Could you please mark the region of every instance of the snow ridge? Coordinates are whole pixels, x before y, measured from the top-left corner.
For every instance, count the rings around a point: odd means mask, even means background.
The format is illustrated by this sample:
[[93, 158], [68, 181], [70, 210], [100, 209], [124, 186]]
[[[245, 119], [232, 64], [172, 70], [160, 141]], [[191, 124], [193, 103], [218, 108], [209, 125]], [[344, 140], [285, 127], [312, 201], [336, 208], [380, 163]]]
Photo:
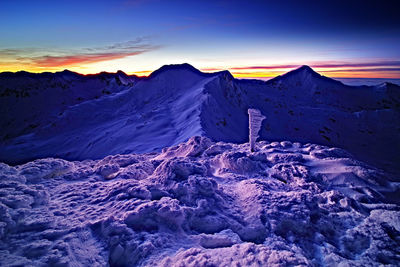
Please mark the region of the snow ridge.
[[203, 73], [188, 64], [163, 66], [147, 78], [139, 78], [119, 72], [115, 74], [104, 73], [84, 76], [66, 71], [54, 74], [0, 73], [0, 112], [5, 115], [0, 118], [0, 160], [11, 164], [22, 163], [33, 159], [52, 156], [71, 160], [98, 159], [111, 154], [158, 151], [165, 147], [178, 144], [195, 135], [203, 135], [217, 141], [244, 143], [248, 137], [248, 108], [258, 108], [268, 119], [264, 121], [260, 133], [261, 140], [287, 140], [343, 147], [362, 160], [388, 170], [399, 170], [400, 157], [398, 151], [400, 147], [399, 128], [392, 125], [400, 119], [400, 87], [389, 83], [376, 86], [348, 86], [329, 78], [319, 75], [307, 65], [266, 82], [234, 79], [228, 71], [213, 73]]

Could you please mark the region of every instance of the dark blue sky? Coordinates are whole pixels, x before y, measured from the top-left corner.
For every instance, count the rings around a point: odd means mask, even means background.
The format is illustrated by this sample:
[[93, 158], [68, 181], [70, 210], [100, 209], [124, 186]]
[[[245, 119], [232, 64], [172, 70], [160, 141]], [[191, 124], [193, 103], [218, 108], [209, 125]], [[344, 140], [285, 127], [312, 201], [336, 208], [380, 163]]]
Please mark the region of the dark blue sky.
[[[400, 30], [399, 1], [159, 1], [155, 0], [113, 1], [20, 1], [0, 1], [0, 70], [17, 70], [22, 68], [34, 71], [55, 70], [67, 68], [86, 73], [104, 70], [113, 71], [120, 69], [130, 72], [153, 70], [164, 64], [187, 62], [204, 69], [229, 69], [237, 67], [249, 67], [247, 72], [253, 71], [251, 67], [258, 66], [309, 65], [344, 64], [374, 64], [373, 69], [385, 68], [387, 71], [374, 71], [380, 76], [400, 76]], [[370, 71], [366, 71], [366, 76], [371, 77]]]

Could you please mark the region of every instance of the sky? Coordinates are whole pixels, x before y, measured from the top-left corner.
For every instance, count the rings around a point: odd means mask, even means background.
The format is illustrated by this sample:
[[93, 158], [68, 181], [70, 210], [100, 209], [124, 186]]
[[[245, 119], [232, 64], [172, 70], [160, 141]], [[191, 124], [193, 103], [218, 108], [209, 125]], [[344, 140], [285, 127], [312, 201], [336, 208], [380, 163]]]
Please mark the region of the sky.
[[309, 65], [322, 74], [331, 77], [400, 78], [400, 1], [354, 1], [350, 0], [324, 1], [306, 0], [264, 1], [224, 1], [220, 0], [208, 1], [141, 0], [51, 1], [0, 0], [0, 71], [52, 72], [67, 69], [81, 73], [115, 72], [121, 70], [129, 74], [145, 76], [165, 64], [188, 63], [201, 70], [210, 72], [227, 69], [237, 78], [264, 78], [273, 77], [303, 65]]

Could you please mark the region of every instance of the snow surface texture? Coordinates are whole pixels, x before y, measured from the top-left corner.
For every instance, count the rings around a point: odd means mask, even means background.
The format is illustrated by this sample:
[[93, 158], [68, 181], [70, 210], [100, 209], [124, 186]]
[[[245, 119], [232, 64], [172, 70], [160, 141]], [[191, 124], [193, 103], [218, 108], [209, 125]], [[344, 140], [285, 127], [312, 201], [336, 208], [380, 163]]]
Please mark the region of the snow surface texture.
[[250, 152], [254, 152], [255, 147], [255, 143], [256, 141], [259, 136], [258, 134], [262, 124], [262, 122], [265, 118], [265, 116], [263, 116], [259, 110], [255, 109], [248, 109], [249, 119], [249, 136]]
[[189, 141], [163, 150], [159, 153], [115, 155], [98, 160], [70, 161], [51, 158], [37, 160], [15, 167], [0, 163], [0, 266], [243, 266], [373, 266], [388, 265], [395, 266], [400, 264], [400, 224], [399, 183], [394, 183], [386, 173], [355, 160], [344, 150], [315, 145], [287, 142], [257, 142], [257, 152], [249, 153], [249, 144], [216, 143], [205, 137], [193, 137]]
[[128, 76], [123, 73], [84, 76], [66, 71], [54, 74], [4, 73], [0, 76], [0, 160], [11, 164], [22, 163], [42, 157], [58, 157], [70, 160], [99, 159], [111, 154], [118, 154], [150, 152], [181, 143], [196, 135], [206, 136], [215, 141], [243, 143], [248, 141], [248, 108], [259, 109], [268, 118], [263, 123], [260, 133], [260, 140], [278, 141], [286, 140], [340, 147], [349, 151], [359, 159], [386, 169], [400, 169], [400, 129], [398, 125], [400, 118], [400, 87], [387, 82], [376, 86], [347, 86], [335, 80], [324, 77], [305, 66], [266, 82], [255, 80], [235, 80], [229, 72], [203, 73], [187, 64], [164, 66], [146, 78]]

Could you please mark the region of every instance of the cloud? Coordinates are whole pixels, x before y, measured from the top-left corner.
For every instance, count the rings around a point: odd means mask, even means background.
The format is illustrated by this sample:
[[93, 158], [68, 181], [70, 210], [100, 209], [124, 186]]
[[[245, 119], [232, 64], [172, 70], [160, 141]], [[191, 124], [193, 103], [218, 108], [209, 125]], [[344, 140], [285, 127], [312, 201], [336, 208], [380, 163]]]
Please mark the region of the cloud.
[[[322, 61], [308, 62], [308, 64], [318, 72], [331, 76], [342, 77], [344, 76], [349, 77], [354, 77], [354, 75], [369, 77], [385, 77], [396, 78], [400, 77], [400, 60], [378, 60], [374, 61], [357, 62]], [[273, 77], [294, 69], [299, 67], [303, 64], [287, 64], [265, 65], [234, 66], [228, 67], [218, 67], [202, 68], [201, 71], [212, 72], [228, 69], [236, 77]]]
[[350, 68], [369, 67], [377, 67], [375, 68], [382, 67], [386, 67], [390, 66], [397, 67], [395, 66], [400, 67], [400, 61], [375, 61], [371, 62], [353, 63], [339, 63], [341, 62], [335, 63], [327, 63], [311, 64], [312, 67], [319, 68]]
[[295, 68], [300, 66], [298, 65], [271, 65], [267, 66], [256, 66], [238, 67], [233, 67], [228, 69], [235, 70], [248, 70], [252, 69], [259, 70], [265, 70], [278, 69]]
[[119, 52], [100, 53], [82, 54], [78, 54], [62, 56], [43, 56], [30, 59], [34, 64], [43, 67], [59, 67], [80, 65], [106, 61], [123, 58], [128, 56], [132, 56], [140, 54], [145, 51], [134, 51], [136, 52], [117, 53]]
[[114, 44], [101, 47], [84, 48], [79, 50], [52, 50], [44, 51], [43, 49], [35, 48], [13, 49], [4, 49], [0, 50], [0, 62], [5, 59], [14, 61], [17, 64], [25, 64], [32, 67], [49, 68], [53, 68], [77, 66], [118, 59], [141, 54], [161, 48], [160, 45], [151, 44], [148, 37], [141, 37], [134, 40]]
[[330, 72], [389, 72], [391, 71], [400, 72], [400, 68], [366, 68], [362, 69], [358, 68], [359, 69], [348, 69], [342, 70], [344, 69], [332, 70], [324, 70], [320, 72], [323, 72], [327, 73]]
[[[350, 63], [342, 62], [329, 62], [311, 63], [310, 66], [314, 68], [366, 68], [373, 67], [377, 69], [384, 67], [400, 67], [400, 61], [377, 61], [375, 62]], [[228, 68], [231, 70], [266, 70], [281, 69], [285, 69], [296, 68], [300, 66], [299, 64], [286, 64], [282, 65], [274, 65], [254, 66], [232, 67]]]
[[159, 48], [158, 46], [144, 45], [136, 46], [127, 48], [127, 47], [120, 48], [116, 48], [108, 47], [102, 51], [97, 52], [81, 53], [75, 53], [66, 55], [54, 56], [41, 56], [27, 59], [31, 61], [36, 65], [43, 67], [55, 67], [72, 66], [76, 66], [106, 61], [124, 58], [129, 56], [133, 56], [145, 53]]
[[247, 71], [252, 70], [270, 70], [283, 69], [296, 68], [302, 66], [297, 64], [295, 65], [277, 65], [259, 66], [250, 66], [236, 67], [220, 68], [202, 68], [203, 71], [219, 71], [223, 70], [228, 69], [232, 71], [236, 71], [247, 70]]
[[5, 49], [0, 49], [0, 60], [4, 60], [5, 58], [10, 59], [16, 59], [24, 55], [34, 54], [41, 51], [37, 48], [29, 48], [17, 49], [11, 48], [13, 49], [7, 48], [3, 48]]
[[0, 57], [2, 58], [7, 57], [11, 57], [16, 55], [17, 53], [18, 55], [19, 50], [17, 49], [3, 49], [1, 50], [0, 51]]
[[220, 71], [225, 69], [222, 68], [201, 68], [202, 71], [211, 72], [216, 71]]

